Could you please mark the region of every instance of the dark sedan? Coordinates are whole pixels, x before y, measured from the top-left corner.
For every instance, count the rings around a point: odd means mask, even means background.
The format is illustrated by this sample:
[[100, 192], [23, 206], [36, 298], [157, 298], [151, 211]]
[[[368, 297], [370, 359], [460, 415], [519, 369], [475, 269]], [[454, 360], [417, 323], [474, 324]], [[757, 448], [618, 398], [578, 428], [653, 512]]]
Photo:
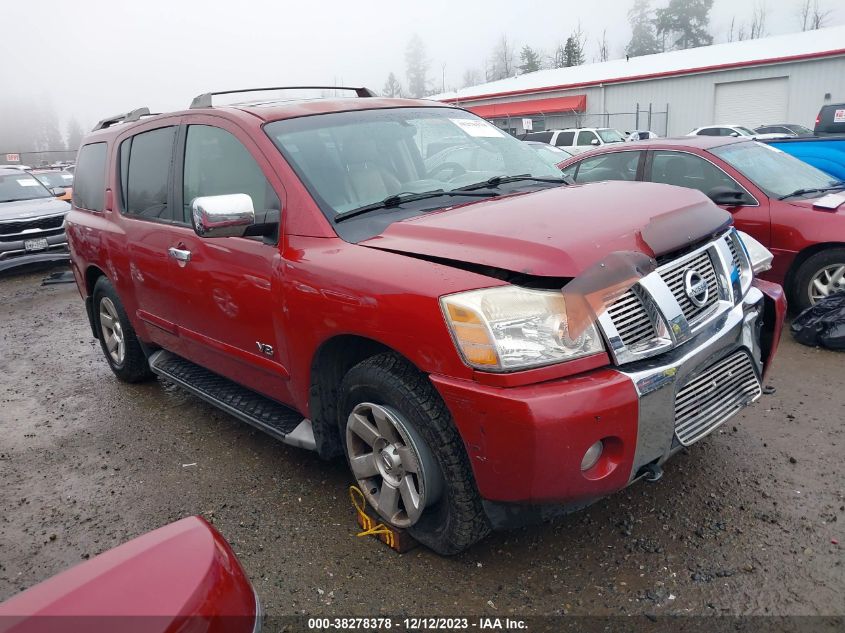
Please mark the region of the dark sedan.
[[563, 167], [563, 173], [579, 183], [607, 180], [649, 181], [696, 189], [706, 194], [715, 202], [732, 213], [737, 228], [753, 236], [775, 255], [772, 269], [761, 276], [784, 285], [795, 307], [802, 309], [835, 292], [845, 290], [845, 183], [778, 149], [746, 138], [701, 136], [643, 141], [633, 144], [603, 147], [569, 159]]

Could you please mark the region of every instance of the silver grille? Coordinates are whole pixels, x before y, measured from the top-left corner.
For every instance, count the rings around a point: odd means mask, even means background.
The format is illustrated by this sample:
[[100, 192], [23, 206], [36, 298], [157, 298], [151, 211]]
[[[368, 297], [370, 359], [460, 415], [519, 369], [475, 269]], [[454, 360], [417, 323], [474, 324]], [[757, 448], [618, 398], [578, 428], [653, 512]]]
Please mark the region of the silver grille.
[[730, 233], [725, 239], [731, 253], [732, 259], [732, 263], [735, 269], [740, 270], [741, 266], [735, 242], [735, 241]]
[[618, 333], [625, 346], [630, 349], [647, 343], [653, 339], [656, 334], [654, 324], [649, 316], [639, 295], [632, 289], [629, 290], [609, 308], [607, 312], [612, 319]]
[[[704, 250], [693, 258], [677, 265], [671, 266], [659, 272], [661, 276], [678, 302], [686, 319], [692, 324], [719, 301], [719, 293], [716, 275], [709, 250]], [[708, 295], [707, 302], [701, 307], [694, 305], [686, 293], [684, 286], [684, 275], [689, 270], [696, 270], [706, 282], [708, 289]]]
[[740, 351], [725, 358], [695, 377], [677, 392], [675, 400], [675, 432], [681, 444], [688, 446], [710, 432], [748, 404], [758, 399], [762, 393], [761, 385], [751, 359], [746, 352]]

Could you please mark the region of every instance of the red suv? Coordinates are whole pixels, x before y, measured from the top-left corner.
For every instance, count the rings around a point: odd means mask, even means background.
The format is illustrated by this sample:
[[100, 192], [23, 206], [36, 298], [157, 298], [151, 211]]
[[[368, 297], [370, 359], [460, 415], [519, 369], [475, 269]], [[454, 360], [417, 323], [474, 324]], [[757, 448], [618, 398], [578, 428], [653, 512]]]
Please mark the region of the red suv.
[[761, 381], [777, 346], [785, 304], [780, 287], [753, 278], [771, 256], [758, 242], [733, 230], [729, 215], [698, 192], [651, 184], [614, 183], [572, 187], [532, 149], [467, 111], [434, 102], [376, 98], [364, 88], [354, 98], [299, 99], [213, 107], [211, 94], [200, 95], [187, 111], [152, 116], [144, 109], [102, 121], [79, 149], [72, 210], [67, 221], [74, 274], [106, 359], [119, 379], [133, 383], [158, 374], [285, 442], [316, 451], [325, 459], [345, 455], [358, 485], [381, 517], [442, 554], [459, 552], [495, 528], [517, 525], [586, 505], [643, 477], [656, 479], [669, 456], [704, 436], [761, 394]]

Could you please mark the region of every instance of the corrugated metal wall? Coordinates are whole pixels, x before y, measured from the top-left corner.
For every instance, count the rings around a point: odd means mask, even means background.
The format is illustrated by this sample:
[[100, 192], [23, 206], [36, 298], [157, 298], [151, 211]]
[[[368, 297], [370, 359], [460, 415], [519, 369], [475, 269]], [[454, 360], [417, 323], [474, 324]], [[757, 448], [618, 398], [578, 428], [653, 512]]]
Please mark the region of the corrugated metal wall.
[[[760, 120], [720, 122], [714, 120], [714, 112], [716, 85], [721, 83], [779, 77], [788, 77], [788, 103], [785, 109], [788, 121], [812, 127], [820, 107], [825, 101], [825, 95], [830, 94], [830, 102], [845, 102], [845, 57], [813, 60], [650, 80], [544, 93], [543, 98], [580, 94], [587, 94], [587, 112], [578, 116], [571, 114], [546, 115], [546, 129], [580, 126], [610, 126], [625, 130], [634, 128], [635, 119], [633, 113], [637, 104], [645, 111], [651, 103], [655, 111], [663, 111], [668, 103], [668, 126], [655, 117], [652, 128], [662, 133], [661, 127], [666, 127], [666, 133], [671, 136], [684, 135], [695, 127], [717, 123], [737, 123], [755, 126], [769, 122]], [[516, 95], [504, 98], [480, 100], [462, 104], [466, 105], [535, 99], [538, 95]], [[521, 119], [512, 119], [509, 126], [522, 133]], [[640, 128], [646, 128], [644, 117], [641, 113]], [[598, 116], [610, 112], [610, 118]]]

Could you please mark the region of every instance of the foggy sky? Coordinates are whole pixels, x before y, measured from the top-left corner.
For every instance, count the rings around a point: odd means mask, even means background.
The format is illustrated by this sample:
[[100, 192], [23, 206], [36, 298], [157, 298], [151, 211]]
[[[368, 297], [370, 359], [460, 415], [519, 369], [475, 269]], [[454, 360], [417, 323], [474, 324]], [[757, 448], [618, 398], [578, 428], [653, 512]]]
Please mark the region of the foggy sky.
[[[40, 0], [36, 3], [7, 1], [0, 4], [0, 90], [51, 102], [62, 121], [74, 115], [87, 131], [99, 118], [145, 105], [158, 112], [186, 108], [195, 94], [214, 90], [288, 84], [332, 84], [364, 85], [380, 91], [390, 70], [404, 83], [404, 50], [411, 33], [418, 33], [427, 46], [432, 84], [440, 89], [443, 63], [447, 89], [459, 86], [465, 69], [477, 68], [483, 77], [484, 62], [498, 37], [505, 33], [517, 48], [526, 43], [549, 52], [570, 33], [578, 21], [588, 36], [587, 61], [593, 61], [602, 29], [607, 29], [611, 58], [621, 57], [630, 35], [626, 14], [633, 0], [571, 0], [462, 2], [458, 0], [381, 0], [290, 2], [267, 0], [146, 0], [132, 3], [112, 0]], [[756, 0], [715, 0], [710, 26], [717, 42], [725, 40], [732, 16], [749, 23]], [[799, 0], [765, 0], [768, 9], [767, 32], [772, 35], [799, 30], [797, 7]], [[829, 25], [845, 23], [845, 8], [832, 14]], [[655, 0], [653, 6], [664, 6], [667, 0]], [[822, 0], [826, 6], [835, 7], [833, 0]]]

